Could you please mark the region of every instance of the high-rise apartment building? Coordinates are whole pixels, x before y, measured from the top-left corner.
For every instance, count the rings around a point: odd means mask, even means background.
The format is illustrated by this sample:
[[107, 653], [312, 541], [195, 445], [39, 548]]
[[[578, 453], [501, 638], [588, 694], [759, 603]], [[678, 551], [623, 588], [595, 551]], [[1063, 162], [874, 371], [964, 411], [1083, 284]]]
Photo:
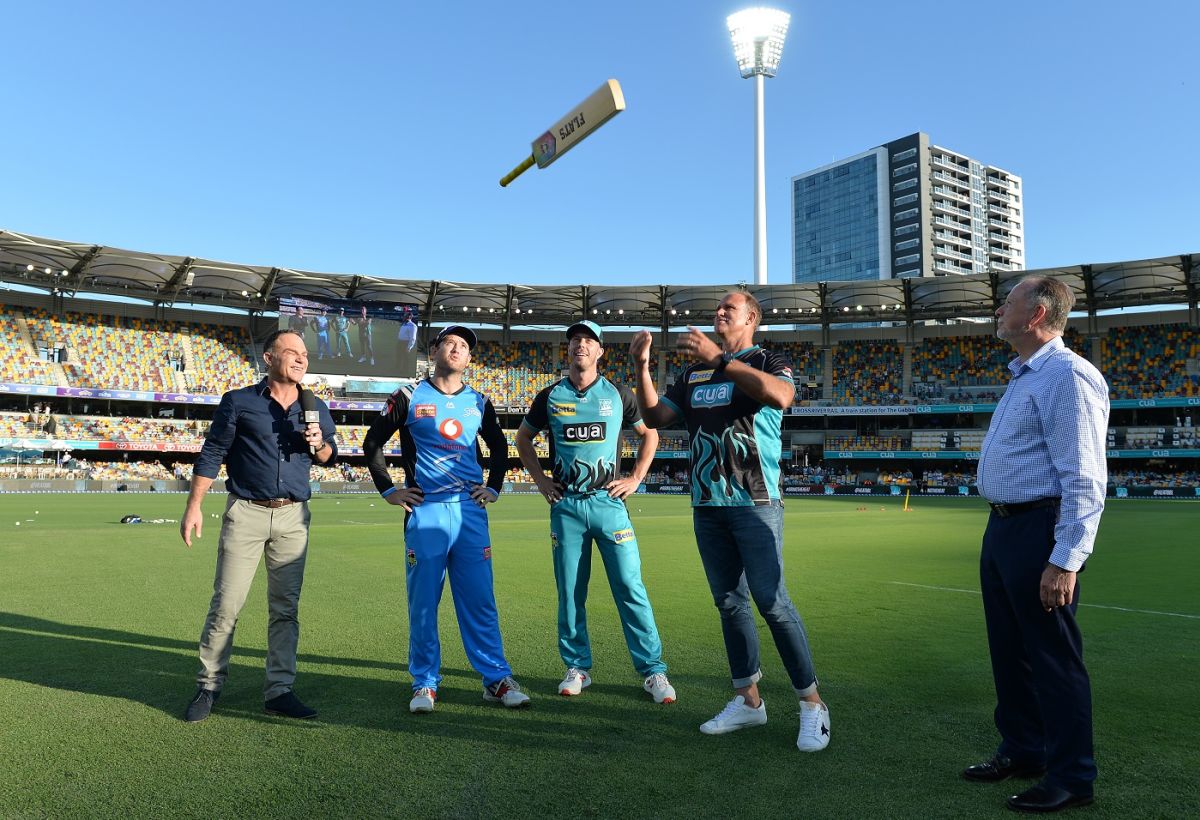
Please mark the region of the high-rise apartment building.
[[793, 282], [803, 282], [952, 275], [1025, 269], [1021, 179], [1003, 169], [983, 164], [957, 152], [931, 144], [927, 134], [917, 133], [792, 178], [793, 230]]

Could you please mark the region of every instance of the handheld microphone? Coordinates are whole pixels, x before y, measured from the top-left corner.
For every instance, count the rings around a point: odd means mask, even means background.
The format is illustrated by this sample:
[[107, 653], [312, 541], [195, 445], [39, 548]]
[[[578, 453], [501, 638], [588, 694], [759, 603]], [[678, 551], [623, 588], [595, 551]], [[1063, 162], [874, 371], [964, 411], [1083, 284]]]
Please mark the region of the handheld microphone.
[[[317, 408], [315, 396], [312, 391], [301, 386], [298, 388], [299, 396], [299, 402], [301, 409], [302, 422], [310, 428], [315, 425], [319, 430], [320, 414]], [[310, 445], [310, 453], [315, 455], [319, 447]]]

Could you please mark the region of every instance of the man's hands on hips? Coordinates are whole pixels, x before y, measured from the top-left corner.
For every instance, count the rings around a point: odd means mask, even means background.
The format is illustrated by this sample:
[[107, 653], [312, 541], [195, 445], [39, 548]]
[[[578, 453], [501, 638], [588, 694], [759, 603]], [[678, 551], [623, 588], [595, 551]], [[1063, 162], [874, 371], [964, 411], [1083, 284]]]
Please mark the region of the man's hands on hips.
[[564, 488], [562, 484], [543, 473], [539, 476], [535, 474], [533, 477], [539, 491], [548, 503], [552, 505], [556, 503], [562, 499]]
[[1068, 571], [1048, 563], [1042, 575], [1040, 585], [1040, 596], [1041, 602], [1046, 612], [1051, 612], [1054, 608], [1066, 606], [1073, 600], [1076, 582], [1076, 572]]
[[395, 492], [389, 494], [383, 498], [388, 503], [394, 505], [402, 506], [407, 512], [411, 512], [414, 507], [420, 506], [423, 500], [423, 491], [419, 488], [397, 488]]
[[485, 485], [480, 484], [474, 487], [471, 492], [471, 498], [478, 506], [483, 507], [498, 500], [499, 494]]
[[636, 492], [641, 483], [641, 479], [634, 476], [630, 476], [623, 479], [617, 479], [607, 484], [605, 488], [608, 492], [609, 496], [615, 499], [624, 500], [627, 496]]

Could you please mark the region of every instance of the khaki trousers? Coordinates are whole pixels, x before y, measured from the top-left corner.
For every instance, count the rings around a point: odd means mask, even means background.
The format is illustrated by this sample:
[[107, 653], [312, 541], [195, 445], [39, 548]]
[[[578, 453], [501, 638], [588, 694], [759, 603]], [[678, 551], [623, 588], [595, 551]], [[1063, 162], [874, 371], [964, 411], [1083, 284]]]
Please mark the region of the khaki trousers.
[[273, 509], [259, 506], [231, 494], [227, 502], [219, 542], [213, 595], [200, 640], [198, 685], [203, 689], [220, 690], [226, 679], [238, 615], [244, 604], [261, 558], [265, 557], [268, 575], [268, 596], [269, 618], [264, 701], [291, 691], [295, 678], [299, 631], [298, 608], [306, 557], [310, 515], [307, 503], [298, 503]]

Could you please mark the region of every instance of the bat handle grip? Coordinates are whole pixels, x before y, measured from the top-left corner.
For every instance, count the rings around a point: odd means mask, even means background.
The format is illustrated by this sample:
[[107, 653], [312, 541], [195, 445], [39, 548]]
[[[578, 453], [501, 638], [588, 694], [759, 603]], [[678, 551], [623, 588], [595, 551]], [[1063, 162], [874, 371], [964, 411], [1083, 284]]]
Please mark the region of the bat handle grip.
[[505, 176], [500, 179], [500, 183], [501, 187], [505, 187], [527, 170], [532, 167], [535, 161], [534, 156], [532, 154], [523, 161]]

